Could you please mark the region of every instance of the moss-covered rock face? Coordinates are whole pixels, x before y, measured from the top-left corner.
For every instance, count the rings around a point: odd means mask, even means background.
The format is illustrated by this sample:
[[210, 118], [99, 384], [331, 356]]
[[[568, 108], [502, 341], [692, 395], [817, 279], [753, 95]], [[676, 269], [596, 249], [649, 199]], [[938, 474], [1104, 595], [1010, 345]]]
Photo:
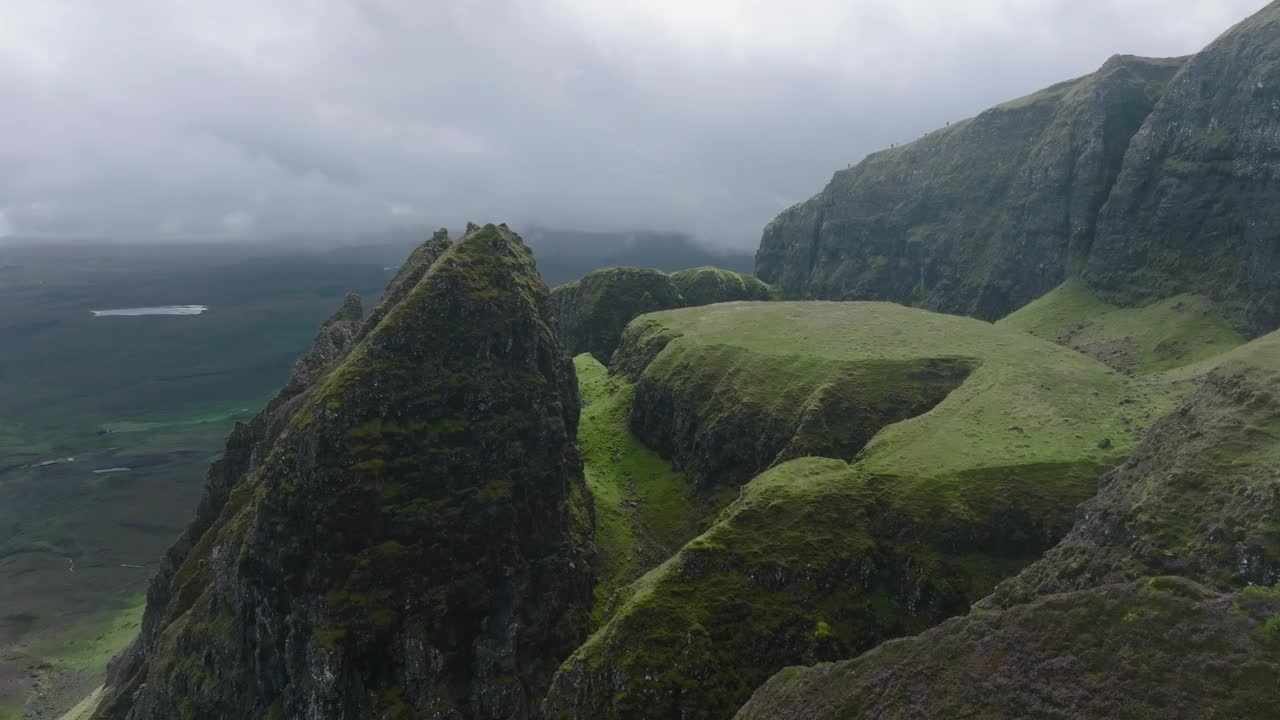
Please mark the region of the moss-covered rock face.
[[990, 109], [973, 119], [956, 122], [918, 141], [873, 154], [849, 170], [837, 172], [823, 193], [782, 213], [765, 228], [756, 261], [756, 275], [781, 287], [787, 298], [888, 300], [988, 319], [998, 318], [1060, 284], [1088, 253], [1098, 212], [1121, 165], [1125, 149], [1182, 61], [1116, 56], [1096, 73]]
[[602, 364], [608, 364], [627, 325], [634, 319], [646, 313], [669, 309], [743, 300], [771, 300], [775, 294], [774, 289], [753, 277], [712, 267], [700, 267], [668, 275], [657, 270], [634, 268], [608, 268], [596, 271], [577, 281], [556, 288], [551, 295], [565, 351], [571, 356], [589, 352]]
[[1003, 583], [970, 613], [914, 638], [887, 644], [850, 662], [779, 672], [739, 713], [740, 720], [839, 720], [918, 717], [1271, 718], [1280, 699], [1280, 596], [1280, 476], [1280, 334], [1272, 334], [1202, 366], [1198, 389], [1155, 425], [1127, 462], [1107, 477], [1099, 494], [1080, 508], [1076, 525], [1062, 542], [1018, 576]]
[[734, 301], [765, 301], [774, 299], [774, 289], [755, 277], [712, 267], [700, 267], [672, 273], [671, 278], [683, 296], [685, 306], [694, 307]]
[[684, 302], [679, 290], [668, 275], [658, 270], [638, 268], [607, 268], [592, 273], [577, 281], [556, 288], [551, 296], [564, 348], [571, 357], [588, 352], [604, 365], [609, 362], [623, 330], [632, 319], [646, 313], [684, 306]]
[[280, 397], [291, 397], [304, 391], [318, 380], [342, 358], [354, 343], [365, 325], [362, 300], [357, 294], [349, 294], [345, 300], [343, 306], [323, 323], [313, 344], [311, 351], [296, 362], [284, 389], [280, 393]]
[[1239, 330], [1252, 337], [1280, 327], [1280, 213], [1273, 165], [1259, 160], [1280, 153], [1273, 110], [1280, 97], [1280, 5], [1273, 3], [1190, 59], [1157, 60], [1117, 55], [1095, 73], [994, 108], [908, 144], [873, 154], [849, 170], [838, 171], [822, 193], [782, 213], [765, 228], [756, 261], [756, 275], [781, 287], [788, 298], [889, 300], [989, 319], [1000, 318], [1072, 277], [1082, 278], [1109, 303], [1131, 308], [1191, 292], [1214, 299]]
[[547, 293], [522, 242], [502, 225], [473, 229], [400, 286], [403, 297], [357, 342], [304, 389], [233, 435], [199, 516], [151, 588], [144, 632], [132, 650], [114, 665], [98, 719], [377, 717], [523, 718], [531, 715], [557, 663], [583, 640], [590, 620], [592, 511], [575, 442], [580, 400], [571, 363], [560, 353]]
[[1133, 139], [1115, 186], [1100, 214], [1085, 277], [1106, 299], [1124, 304], [1143, 303], [1181, 292], [1201, 293], [1217, 300], [1254, 335], [1280, 327], [1280, 206], [1274, 165], [1260, 160], [1280, 153], [1280, 138], [1275, 131], [1275, 107], [1280, 101], [1280, 4], [1274, 3], [1228, 32], [1188, 62]]
[[1138, 384], [1068, 349], [975, 320], [878, 303], [770, 303], [729, 303], [653, 314], [634, 322], [615, 356], [615, 366], [636, 379], [631, 425], [648, 442], [647, 429], [673, 429], [651, 442], [678, 458], [691, 480], [711, 490], [729, 475], [751, 476], [753, 464], [773, 468], [751, 480], [713, 526], [622, 593], [622, 604], [560, 670], [543, 708], [551, 718], [728, 718], [770, 674], [788, 664], [845, 658], [893, 636], [920, 631], [960, 611], [1028, 564], [1070, 528], [1075, 505], [1092, 494], [1100, 477], [1136, 444], [1141, 424], [1171, 405], [1163, 390]]
[[1146, 718], [1262, 720], [1273, 717], [1280, 698], [1280, 634], [1264, 630], [1266, 618], [1280, 610], [1280, 601], [1243, 603], [1233, 596], [1220, 594], [1180, 578], [1157, 578], [1150, 581], [1078, 591], [1046, 598], [1002, 612], [978, 612], [948, 622], [916, 638], [888, 643], [851, 662], [790, 669], [773, 676], [738, 714], [738, 720], [902, 720], [932, 718], [1135, 720]]
[[432, 238], [416, 248], [402, 265], [388, 285], [379, 304], [370, 315], [361, 330], [360, 337], [366, 335], [378, 326], [387, 313], [396, 308], [416, 286], [423, 276], [448, 249], [451, 243], [448, 231], [441, 228], [433, 234]]

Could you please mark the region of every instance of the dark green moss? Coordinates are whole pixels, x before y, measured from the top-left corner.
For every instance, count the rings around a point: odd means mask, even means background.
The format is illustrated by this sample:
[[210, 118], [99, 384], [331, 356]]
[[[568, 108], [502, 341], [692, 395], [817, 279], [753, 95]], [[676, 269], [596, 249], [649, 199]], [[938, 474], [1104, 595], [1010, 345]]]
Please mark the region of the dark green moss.
[[575, 539], [592, 534], [592, 516], [575, 441], [580, 408], [572, 364], [560, 354], [547, 295], [527, 248], [505, 226], [476, 227], [397, 288], [398, 301], [382, 304], [382, 316], [347, 354], [339, 355], [289, 401], [290, 412], [254, 420], [281, 428], [249, 453], [252, 463], [239, 472], [217, 519], [155, 596], [162, 608], [156, 639], [98, 713], [101, 718], [228, 717], [263, 718], [273, 706], [288, 715], [406, 717], [466, 711], [469, 717], [522, 717], [558, 663], [586, 634], [590, 604], [590, 555]]
[[669, 276], [659, 270], [639, 268], [607, 268], [594, 272], [575, 282], [556, 288], [552, 294], [561, 340], [568, 356], [591, 353], [602, 364], [608, 364], [626, 325], [635, 318], [646, 313], [684, 306], [684, 301], [678, 289]]

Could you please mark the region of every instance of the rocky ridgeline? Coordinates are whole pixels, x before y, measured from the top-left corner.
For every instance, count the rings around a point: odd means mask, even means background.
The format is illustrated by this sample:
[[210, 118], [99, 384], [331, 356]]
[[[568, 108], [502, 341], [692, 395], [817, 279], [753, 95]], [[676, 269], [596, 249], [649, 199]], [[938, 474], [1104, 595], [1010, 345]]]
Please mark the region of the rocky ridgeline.
[[558, 663], [586, 637], [592, 581], [588, 570], [592, 515], [575, 440], [580, 407], [575, 376], [556, 339], [547, 289], [536, 272], [530, 251], [504, 226], [489, 225], [451, 243], [440, 234], [413, 255], [369, 321], [361, 324], [355, 299], [324, 325], [312, 354], [300, 362], [288, 386], [259, 417], [233, 431], [224, 457], [213, 466], [196, 521], [171, 551], [149, 591], [143, 631], [133, 646], [113, 663], [97, 719], [421, 717], [514, 718], [530, 716]]
[[1186, 292], [1205, 294], [1217, 301], [1240, 328], [1254, 337], [1280, 326], [1280, 208], [1273, 180], [1280, 141], [1276, 104], [1280, 101], [1280, 5], [1274, 3], [1190, 59], [1112, 58], [1096, 73], [996, 107], [909, 144], [873, 154], [851, 169], [838, 171], [824, 191], [779, 215], [765, 230], [756, 259], [756, 274], [794, 299], [881, 299], [992, 320], [1002, 317], [1075, 275], [1114, 303], [1140, 304]]

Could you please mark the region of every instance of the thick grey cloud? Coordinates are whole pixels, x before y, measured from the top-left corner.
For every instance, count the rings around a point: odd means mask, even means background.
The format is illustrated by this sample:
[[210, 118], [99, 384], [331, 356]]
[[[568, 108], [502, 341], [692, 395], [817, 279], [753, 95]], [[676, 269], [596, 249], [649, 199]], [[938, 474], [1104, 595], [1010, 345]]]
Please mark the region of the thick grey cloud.
[[1156, 55], [1188, 54], [1266, 3], [1259, 0], [777, 0], [184, 0], [0, 0], [0, 233], [132, 237], [195, 237], [355, 231], [393, 224], [457, 224], [470, 218], [600, 229], [685, 229], [713, 242], [750, 247], [771, 215], [819, 190], [833, 171], [872, 151], [1060, 80], [1090, 72], [1116, 52]]

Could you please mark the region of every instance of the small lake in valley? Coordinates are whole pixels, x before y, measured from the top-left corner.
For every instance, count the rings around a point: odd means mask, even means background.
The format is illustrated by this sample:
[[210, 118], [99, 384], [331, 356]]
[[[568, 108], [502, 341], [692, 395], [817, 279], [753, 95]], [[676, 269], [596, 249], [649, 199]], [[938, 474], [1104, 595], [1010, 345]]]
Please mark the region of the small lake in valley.
[[95, 317], [116, 316], [174, 315], [198, 315], [207, 311], [209, 307], [202, 305], [174, 305], [168, 306], [99, 310], [90, 311]]

